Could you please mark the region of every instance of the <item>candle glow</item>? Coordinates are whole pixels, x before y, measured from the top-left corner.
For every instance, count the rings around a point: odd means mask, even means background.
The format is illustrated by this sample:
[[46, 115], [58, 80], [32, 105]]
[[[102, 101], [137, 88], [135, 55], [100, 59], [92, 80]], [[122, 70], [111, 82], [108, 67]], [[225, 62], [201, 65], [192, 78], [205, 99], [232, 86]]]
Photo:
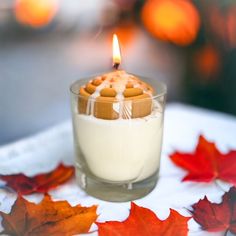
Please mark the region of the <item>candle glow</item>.
[[121, 56], [119, 43], [118, 38], [116, 34], [114, 34], [113, 37], [113, 66], [115, 69], [119, 69], [118, 68], [121, 62]]
[[52, 21], [56, 14], [58, 9], [58, 0], [36, 0], [38, 1], [32, 0], [16, 0], [15, 3], [15, 14], [17, 21], [23, 24], [28, 25], [35, 28], [40, 27], [46, 26], [47, 25]]

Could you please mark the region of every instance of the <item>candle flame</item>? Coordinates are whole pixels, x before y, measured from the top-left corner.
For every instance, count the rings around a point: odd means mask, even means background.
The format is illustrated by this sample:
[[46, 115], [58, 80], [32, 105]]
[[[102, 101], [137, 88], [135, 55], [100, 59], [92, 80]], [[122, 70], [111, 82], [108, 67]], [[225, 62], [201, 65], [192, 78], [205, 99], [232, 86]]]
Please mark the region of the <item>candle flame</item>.
[[121, 62], [121, 56], [119, 43], [118, 38], [116, 34], [113, 34], [113, 67], [117, 69], [118, 69], [119, 66]]

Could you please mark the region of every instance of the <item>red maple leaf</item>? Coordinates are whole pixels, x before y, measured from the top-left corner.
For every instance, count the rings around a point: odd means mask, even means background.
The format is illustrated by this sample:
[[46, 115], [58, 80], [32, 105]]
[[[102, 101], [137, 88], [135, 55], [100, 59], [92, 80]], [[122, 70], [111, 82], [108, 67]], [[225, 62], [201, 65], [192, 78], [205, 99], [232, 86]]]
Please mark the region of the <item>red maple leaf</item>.
[[37, 175], [33, 177], [29, 177], [23, 174], [5, 175], [0, 175], [0, 179], [1, 179], [6, 182], [6, 185], [11, 188], [15, 190], [17, 193], [25, 195], [37, 192], [38, 193], [45, 193], [49, 190], [56, 187], [61, 184], [65, 183], [67, 181], [73, 176], [74, 176], [74, 167], [72, 166], [65, 166], [61, 163], [57, 168], [52, 171], [48, 173], [42, 174]]
[[229, 192], [225, 193], [222, 199], [222, 202], [218, 204], [216, 203], [211, 203], [206, 197], [202, 200], [192, 206], [193, 210], [191, 211], [193, 216], [194, 220], [201, 225], [202, 229], [210, 232], [214, 232], [229, 231], [232, 233], [236, 234], [236, 188], [231, 188]]
[[222, 154], [217, 148], [215, 144], [206, 140], [203, 136], [200, 136], [196, 149], [193, 153], [185, 153], [177, 152], [173, 153], [170, 157], [173, 162], [178, 166], [188, 171], [188, 174], [184, 177], [183, 181], [209, 182], [210, 182], [216, 179], [220, 179], [225, 181], [231, 183], [236, 186], [236, 151], [234, 150], [230, 151], [226, 154]]
[[9, 214], [0, 211], [0, 215], [2, 218], [2, 224], [4, 231], [0, 233], [2, 235], [32, 236], [43, 236], [47, 235], [54, 236], [69, 236], [82, 233], [87, 233], [97, 217], [96, 211], [97, 207], [95, 206], [88, 207], [84, 207], [77, 205], [73, 207], [66, 201], [52, 201], [50, 197], [47, 194], [39, 204], [32, 203], [26, 200], [23, 197], [19, 196], [15, 202]]
[[184, 217], [174, 210], [170, 208], [170, 213], [169, 217], [165, 220], [161, 220], [149, 209], [137, 206], [135, 203], [131, 202], [131, 208], [129, 217], [125, 221], [121, 222], [115, 221], [110, 221], [103, 223], [96, 223], [98, 226], [98, 230], [99, 236], [129, 236], [133, 235], [138, 236], [163, 236], [161, 235], [170, 236], [176, 235], [181, 236], [186, 236], [188, 231], [187, 221], [191, 218], [189, 217]]

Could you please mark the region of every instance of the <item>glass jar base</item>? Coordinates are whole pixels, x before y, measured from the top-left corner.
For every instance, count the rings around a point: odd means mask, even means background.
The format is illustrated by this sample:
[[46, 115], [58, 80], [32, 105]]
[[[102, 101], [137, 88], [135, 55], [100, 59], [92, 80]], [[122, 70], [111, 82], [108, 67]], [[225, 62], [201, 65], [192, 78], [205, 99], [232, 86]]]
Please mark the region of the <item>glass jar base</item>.
[[109, 183], [93, 178], [92, 177], [87, 175], [79, 170], [77, 170], [76, 174], [76, 178], [77, 182], [82, 189], [87, 193], [92, 196], [102, 200], [114, 202], [123, 202], [130, 201], [141, 198], [145, 196], [153, 190], [156, 185], [158, 177], [157, 173], [156, 173], [148, 178], [139, 182], [131, 183], [120, 184], [116, 183]]

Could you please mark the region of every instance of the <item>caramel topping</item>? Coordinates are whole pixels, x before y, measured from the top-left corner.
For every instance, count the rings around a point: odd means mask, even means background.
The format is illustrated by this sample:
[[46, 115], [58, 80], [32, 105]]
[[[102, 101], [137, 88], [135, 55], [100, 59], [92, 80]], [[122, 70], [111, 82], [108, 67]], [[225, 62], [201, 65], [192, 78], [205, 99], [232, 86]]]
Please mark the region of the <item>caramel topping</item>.
[[96, 98], [99, 94], [102, 97], [115, 97], [119, 95], [119, 98], [124, 97], [133, 97], [138, 96], [144, 93], [147, 93], [151, 95], [153, 91], [151, 90], [149, 85], [143, 82], [135, 76], [128, 74], [123, 71], [115, 71], [117, 72], [113, 72], [103, 75], [104, 76], [99, 76], [94, 79], [87, 84], [86, 83], [85, 89], [88, 94], [92, 95], [96, 94]]
[[102, 82], [103, 81], [99, 78], [95, 79], [92, 81], [93, 86], [94, 85], [97, 86], [101, 84]]
[[132, 82], [128, 82], [126, 85], [126, 88], [133, 88], [133, 86], [134, 86]]
[[152, 109], [152, 101], [151, 97], [153, 93], [153, 88], [149, 85], [138, 78], [132, 75], [128, 74], [124, 71], [117, 71], [109, 73], [97, 77], [92, 80], [83, 87], [80, 88], [80, 94], [86, 98], [80, 98], [79, 105], [79, 109], [80, 113], [91, 114], [98, 118], [105, 119], [114, 119], [123, 118], [125, 119], [142, 117], [146, 116], [150, 114]]
[[92, 83], [88, 83], [85, 88], [86, 92], [90, 93], [88, 94], [93, 94], [96, 90], [96, 85], [95, 87]]
[[129, 97], [138, 96], [143, 94], [143, 90], [140, 88], [127, 88], [129, 89], [125, 89], [123, 93], [124, 97]]
[[105, 97], [116, 97], [117, 93], [116, 92], [113, 88], [105, 88], [100, 91], [100, 96]]

